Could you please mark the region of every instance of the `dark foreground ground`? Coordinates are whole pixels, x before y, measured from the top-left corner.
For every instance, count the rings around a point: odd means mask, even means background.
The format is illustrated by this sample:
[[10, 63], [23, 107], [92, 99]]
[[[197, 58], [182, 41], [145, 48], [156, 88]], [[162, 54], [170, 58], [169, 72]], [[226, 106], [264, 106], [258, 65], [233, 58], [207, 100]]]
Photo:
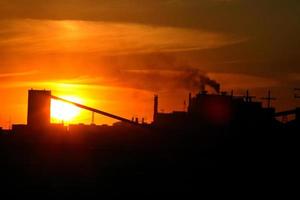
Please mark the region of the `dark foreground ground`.
[[16, 132], [9, 135], [0, 134], [1, 191], [10, 192], [10, 196], [19, 195], [37, 195], [41, 197], [66, 197], [121, 196], [125, 194], [143, 195], [139, 197], [153, 195], [167, 195], [167, 197], [174, 197], [190, 195], [196, 195], [200, 196], [205, 193], [222, 195], [226, 192], [237, 194], [241, 192], [247, 196], [262, 192], [276, 192], [278, 187], [282, 189], [294, 179], [296, 179], [295, 173], [298, 169], [297, 136], [299, 129], [276, 126], [272, 128], [253, 128], [249, 127], [234, 129], [215, 129], [211, 128], [188, 131], [184, 130], [178, 131], [122, 127], [106, 128], [97, 133], [84, 132], [70, 133], [58, 131], [30, 131]]

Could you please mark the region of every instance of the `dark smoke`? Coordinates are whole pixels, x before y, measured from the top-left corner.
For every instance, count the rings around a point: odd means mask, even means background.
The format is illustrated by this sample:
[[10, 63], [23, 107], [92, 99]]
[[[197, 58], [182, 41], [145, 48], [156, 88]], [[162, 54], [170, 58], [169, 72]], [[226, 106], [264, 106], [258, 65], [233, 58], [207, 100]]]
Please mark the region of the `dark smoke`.
[[127, 70], [119, 71], [117, 78], [123, 87], [125, 86], [132, 87], [152, 91], [170, 90], [183, 89], [190, 91], [201, 92], [205, 90], [205, 86], [209, 86], [215, 90], [218, 94], [220, 91], [220, 84], [216, 81], [209, 78], [206, 74], [202, 72], [198, 69], [190, 67], [178, 67], [177, 69], [167, 70]]
[[206, 85], [209, 86], [215, 90], [215, 92], [219, 93], [220, 91], [220, 84], [216, 81], [211, 79], [204, 73], [197, 69], [192, 68], [188, 68], [188, 69], [184, 71], [183, 76], [183, 83], [189, 91], [190, 90], [197, 90], [204, 91]]

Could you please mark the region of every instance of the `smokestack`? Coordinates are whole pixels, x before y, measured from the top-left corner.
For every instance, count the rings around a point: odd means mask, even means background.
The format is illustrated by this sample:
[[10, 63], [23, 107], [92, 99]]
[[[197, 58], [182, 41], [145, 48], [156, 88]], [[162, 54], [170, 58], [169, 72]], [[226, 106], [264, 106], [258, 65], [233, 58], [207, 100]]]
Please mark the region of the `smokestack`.
[[190, 109], [192, 98], [192, 94], [190, 92], [189, 94], [188, 107], [188, 111], [190, 111]]
[[158, 95], [155, 95], [154, 98], [154, 106], [153, 121], [155, 122], [157, 117], [158, 109]]

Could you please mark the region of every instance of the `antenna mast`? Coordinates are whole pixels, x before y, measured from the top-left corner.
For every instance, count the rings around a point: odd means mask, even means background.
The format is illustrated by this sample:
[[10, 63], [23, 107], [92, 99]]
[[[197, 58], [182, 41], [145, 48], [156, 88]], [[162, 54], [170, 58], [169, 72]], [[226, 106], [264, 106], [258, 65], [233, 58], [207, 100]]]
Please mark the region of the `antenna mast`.
[[271, 108], [271, 101], [276, 100], [277, 99], [271, 96], [271, 92], [269, 89], [268, 94], [268, 96], [266, 97], [261, 98], [262, 100], [266, 100], [267, 102], [267, 108]]

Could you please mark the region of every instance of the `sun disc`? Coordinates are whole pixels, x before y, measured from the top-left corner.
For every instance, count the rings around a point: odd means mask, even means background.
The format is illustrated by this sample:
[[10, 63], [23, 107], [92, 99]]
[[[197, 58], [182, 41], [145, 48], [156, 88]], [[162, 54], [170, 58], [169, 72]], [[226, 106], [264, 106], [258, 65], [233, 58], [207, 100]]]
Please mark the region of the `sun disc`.
[[[71, 122], [74, 118], [78, 116], [80, 112], [80, 110], [79, 108], [75, 106], [58, 100], [52, 99], [51, 102], [51, 117], [52, 119], [67, 122]], [[63, 98], [77, 103], [81, 103], [80, 99], [76, 97], [64, 96], [66, 97], [61, 97]]]

